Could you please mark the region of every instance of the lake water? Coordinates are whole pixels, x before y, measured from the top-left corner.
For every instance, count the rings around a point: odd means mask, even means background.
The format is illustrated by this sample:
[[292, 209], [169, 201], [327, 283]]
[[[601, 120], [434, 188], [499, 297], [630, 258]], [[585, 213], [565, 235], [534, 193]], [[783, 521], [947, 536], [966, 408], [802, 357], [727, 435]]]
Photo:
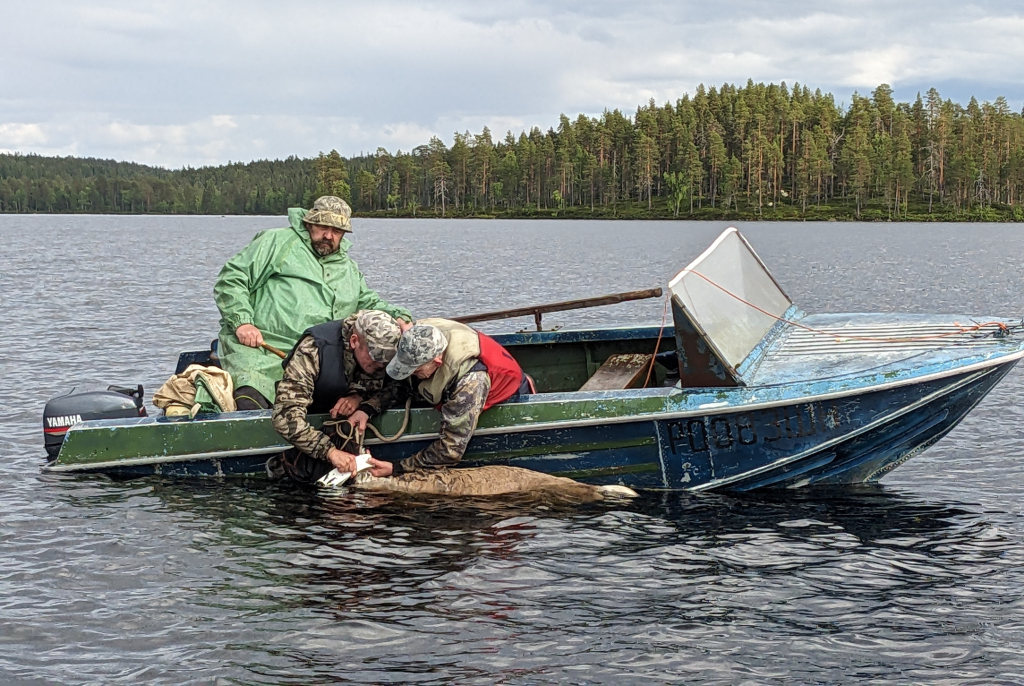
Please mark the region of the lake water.
[[[41, 413], [46, 399], [73, 386], [144, 383], [149, 396], [172, 372], [178, 351], [206, 348], [219, 327], [210, 289], [221, 265], [260, 229], [284, 225], [278, 218], [0, 216], [0, 321], [3, 327], [0, 417], [0, 683], [313, 683], [413, 681], [419, 683], [805, 683], [840, 682], [984, 684], [1024, 682], [1024, 443], [1021, 439], [1022, 372], [1015, 369], [952, 434], [869, 489], [843, 492], [780, 492], [753, 496], [645, 494], [630, 504], [570, 506], [552, 502], [467, 501], [350, 494], [328, 499], [286, 486], [240, 481], [43, 476]], [[355, 220], [353, 256], [378, 292], [419, 316], [464, 314], [663, 285], [725, 227], [718, 222]], [[899, 311], [1024, 316], [1024, 228], [1012, 225], [776, 224], [739, 225], [788, 294], [808, 312]], [[662, 303], [654, 300], [544, 317], [548, 326], [660, 321]], [[522, 320], [488, 325], [491, 331], [531, 325]]]

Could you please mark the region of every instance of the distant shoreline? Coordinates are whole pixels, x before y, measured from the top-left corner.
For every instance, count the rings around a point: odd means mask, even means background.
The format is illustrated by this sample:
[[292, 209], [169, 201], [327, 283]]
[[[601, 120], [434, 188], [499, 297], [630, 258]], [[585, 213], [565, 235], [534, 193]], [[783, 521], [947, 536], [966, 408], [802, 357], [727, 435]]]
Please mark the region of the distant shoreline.
[[[578, 220], [693, 221], [793, 222], [981, 223], [1024, 223], [1024, 214], [1019, 206], [973, 208], [969, 211], [927, 211], [927, 205], [916, 206], [912, 202], [907, 210], [899, 216], [890, 216], [885, 207], [866, 206], [861, 208], [861, 218], [856, 218], [855, 207], [838, 204], [809, 208], [803, 213], [799, 207], [787, 205], [761, 208], [760, 215], [756, 207], [742, 210], [724, 210], [708, 207], [696, 208], [692, 214], [685, 210], [675, 217], [671, 207], [651, 208], [633, 206], [603, 207], [532, 208], [497, 212], [447, 211], [443, 214], [432, 210], [362, 211], [353, 213], [353, 218], [398, 219], [455, 219]], [[282, 214], [250, 213], [83, 212], [8, 212], [0, 216], [74, 216], [255, 217], [282, 218]]]
[[803, 213], [799, 206], [781, 205], [772, 207], [735, 209], [723, 210], [709, 207], [695, 208], [694, 212], [682, 211], [677, 215], [668, 207], [655, 207], [649, 211], [646, 207], [627, 206], [609, 207], [579, 207], [528, 209], [494, 212], [448, 211], [443, 216], [440, 212], [382, 211], [384, 210], [355, 212], [354, 217], [379, 218], [515, 219], [618, 220], [696, 221], [797, 222], [967, 222], [1024, 223], [1024, 210], [1019, 206], [990, 206], [959, 212], [937, 207], [929, 214], [926, 202], [918, 206], [913, 203], [898, 216], [890, 214], [884, 206], [878, 207], [871, 205], [862, 207], [858, 219], [854, 205], [837, 204], [808, 207]]

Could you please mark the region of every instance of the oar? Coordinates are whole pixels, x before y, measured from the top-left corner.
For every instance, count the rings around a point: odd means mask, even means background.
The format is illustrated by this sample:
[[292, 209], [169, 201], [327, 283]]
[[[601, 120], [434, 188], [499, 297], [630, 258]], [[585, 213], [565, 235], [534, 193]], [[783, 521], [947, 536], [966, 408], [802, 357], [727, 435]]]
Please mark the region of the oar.
[[541, 314], [602, 306], [635, 300], [660, 297], [662, 293], [662, 288], [655, 288], [615, 294], [604, 296], [534, 306], [530, 306], [480, 314], [452, 317], [454, 321], [469, 323], [533, 315], [538, 331], [541, 331]]
[[283, 359], [287, 357], [286, 353], [270, 345], [265, 343], [261, 343], [260, 347], [274, 354]]
[[[512, 309], [466, 316], [452, 317], [454, 321], [469, 323], [533, 315], [537, 326], [537, 330], [541, 332], [541, 314], [609, 305], [635, 300], [660, 297], [663, 292], [661, 288], [654, 288], [583, 299], [533, 306]], [[284, 359], [287, 354], [263, 342], [261, 347]]]

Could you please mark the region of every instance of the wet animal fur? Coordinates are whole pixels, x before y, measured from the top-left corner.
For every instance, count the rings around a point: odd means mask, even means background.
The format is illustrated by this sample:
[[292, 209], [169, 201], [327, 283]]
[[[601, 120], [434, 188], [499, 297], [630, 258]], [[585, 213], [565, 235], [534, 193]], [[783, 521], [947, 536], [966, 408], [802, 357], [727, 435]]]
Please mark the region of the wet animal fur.
[[420, 470], [395, 477], [377, 478], [366, 472], [358, 474], [351, 486], [358, 489], [367, 490], [457, 496], [492, 496], [527, 493], [549, 493], [584, 502], [602, 500], [611, 497], [628, 497], [637, 496], [635, 492], [623, 486], [595, 486], [522, 468], [496, 465], [470, 468]]

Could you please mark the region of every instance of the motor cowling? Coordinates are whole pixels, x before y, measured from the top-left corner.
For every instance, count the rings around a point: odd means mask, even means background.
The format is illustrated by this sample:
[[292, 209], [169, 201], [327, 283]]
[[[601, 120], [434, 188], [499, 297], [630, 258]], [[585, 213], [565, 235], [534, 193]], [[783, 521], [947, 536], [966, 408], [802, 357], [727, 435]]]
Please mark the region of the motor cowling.
[[43, 420], [44, 445], [49, 460], [56, 460], [67, 431], [74, 425], [83, 421], [105, 419], [128, 418], [146, 416], [146, 411], [143, 400], [144, 390], [141, 384], [134, 388], [108, 386], [106, 391], [89, 391], [78, 393], [73, 392], [50, 399], [44, 407]]

